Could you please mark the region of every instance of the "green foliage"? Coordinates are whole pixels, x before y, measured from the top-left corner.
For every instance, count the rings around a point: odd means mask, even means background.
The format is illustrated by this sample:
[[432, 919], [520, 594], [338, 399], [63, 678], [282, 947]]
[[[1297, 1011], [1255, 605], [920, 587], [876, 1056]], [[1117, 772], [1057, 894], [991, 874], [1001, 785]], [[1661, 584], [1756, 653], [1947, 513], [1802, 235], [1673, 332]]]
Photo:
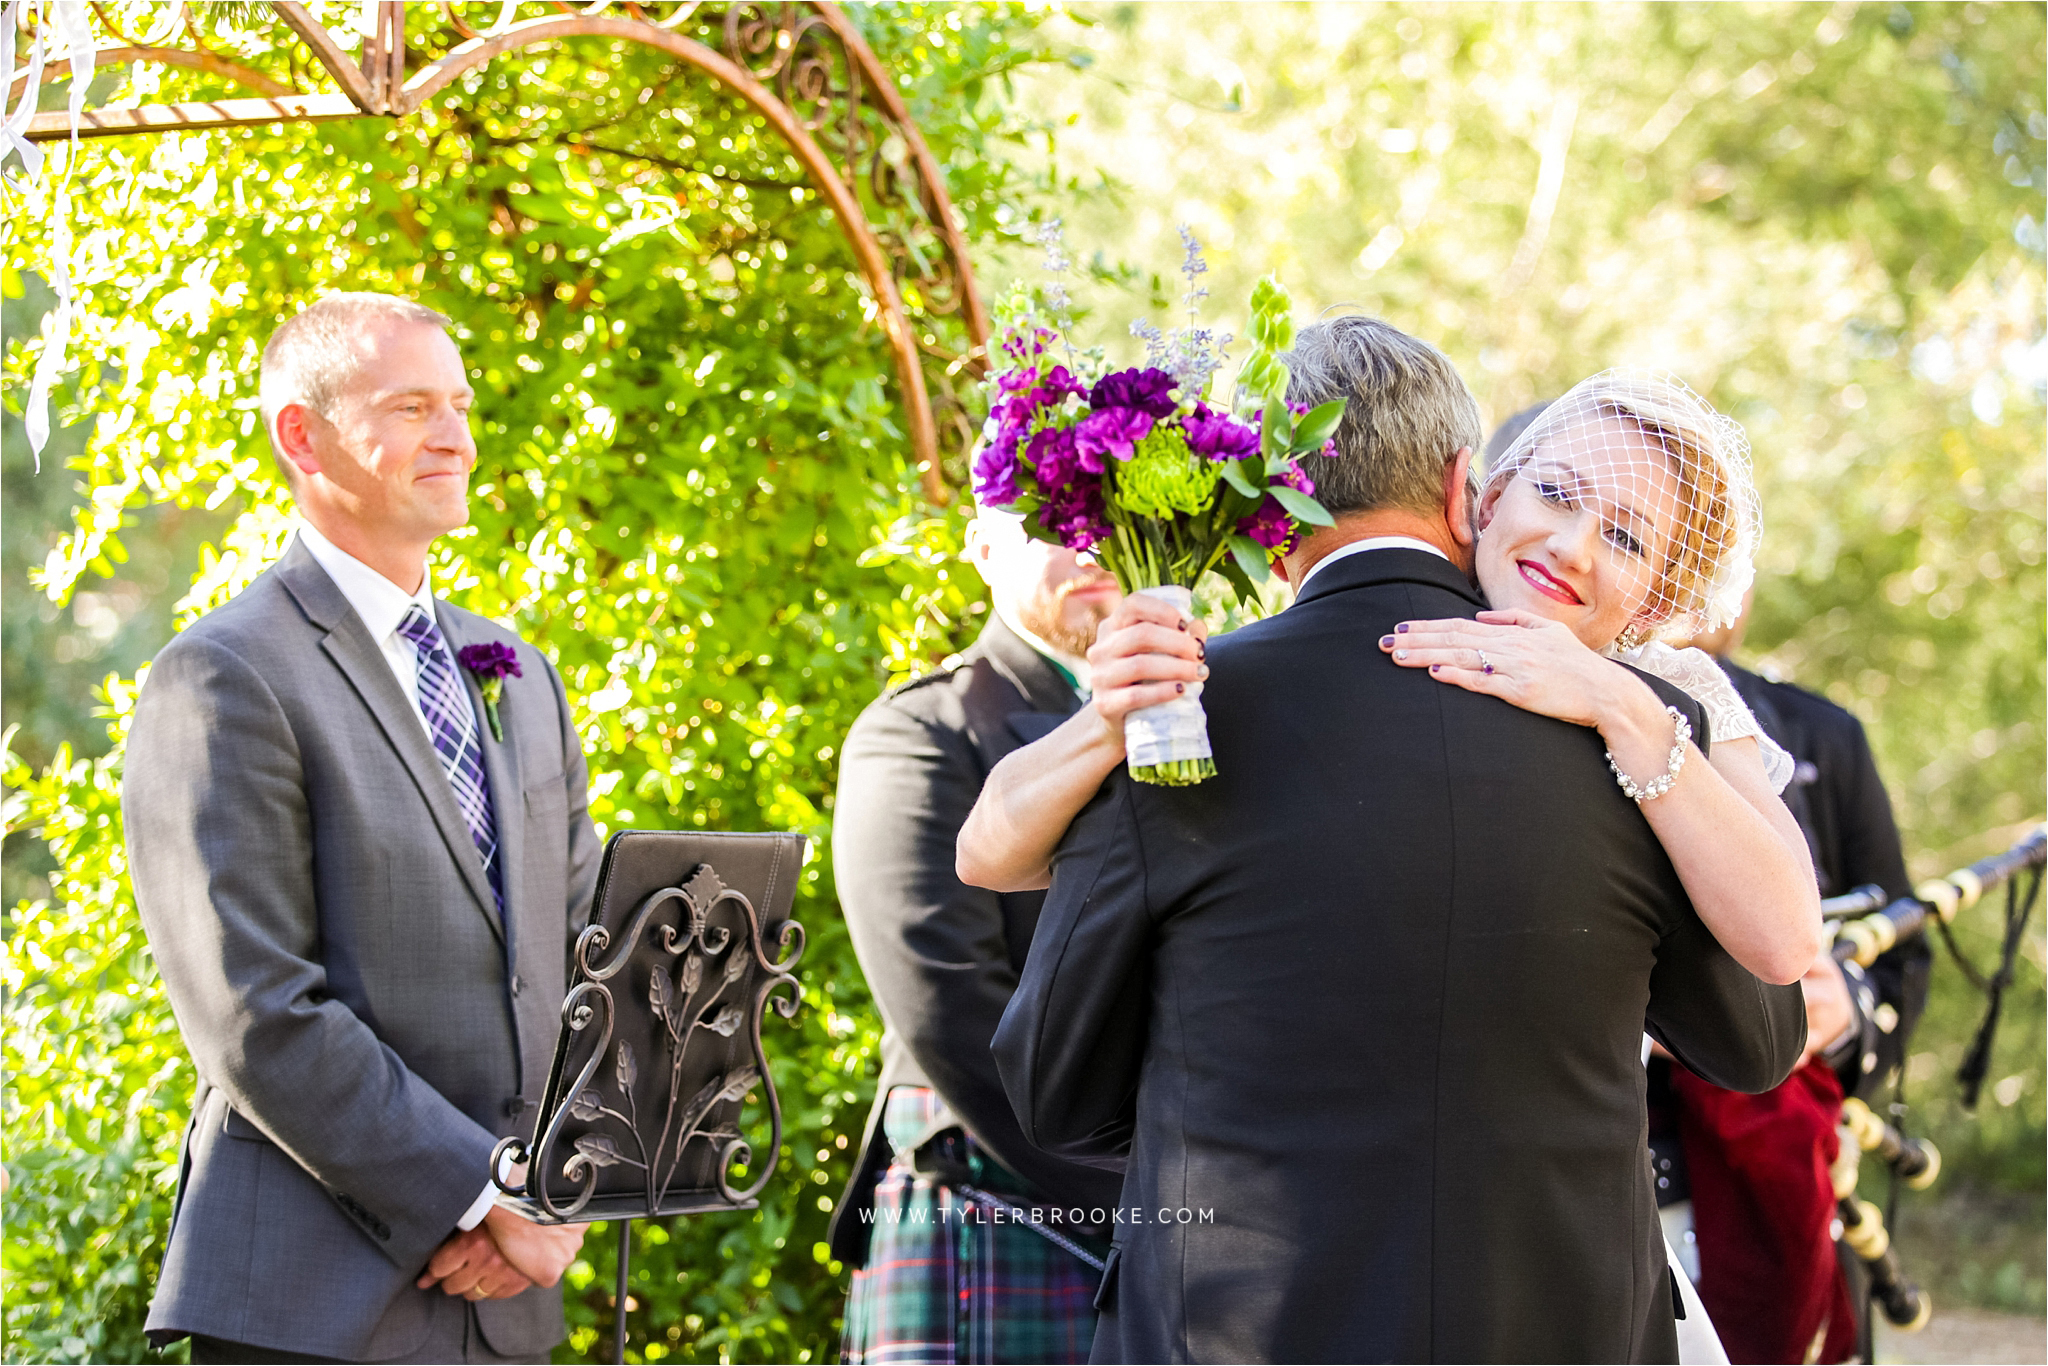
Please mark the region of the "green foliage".
[[[439, 544], [434, 582], [450, 599], [515, 626], [561, 667], [590, 757], [599, 827], [799, 829], [814, 840], [795, 911], [810, 932], [802, 1015], [767, 1035], [787, 1123], [781, 1170], [758, 1212], [643, 1228], [633, 1270], [646, 1358], [812, 1361], [835, 1356], [845, 1276], [823, 1251], [824, 1229], [867, 1113], [879, 1026], [836, 907], [827, 856], [836, 746], [858, 712], [889, 680], [927, 668], [972, 638], [981, 586], [958, 565], [959, 517], [928, 512], [905, 446], [892, 360], [838, 224], [761, 118], [661, 54], [608, 41], [577, 40], [492, 64], [401, 125], [374, 120], [88, 143], [69, 176], [81, 318], [61, 424], [85, 424], [78, 523], [36, 579], [58, 603], [118, 571], [138, 512], [236, 505], [240, 515], [202, 554], [183, 618], [227, 598], [280, 550], [290, 525], [257, 412], [257, 354], [275, 323], [330, 288], [413, 295], [451, 316], [477, 391], [473, 524]], [[191, 1075], [132, 910], [120, 840], [118, 745], [102, 759], [9, 764], [8, 831], [39, 835], [56, 859], [49, 895], [10, 908], [6, 1050], [9, 1157], [6, 1353], [24, 1360], [140, 1360], [140, 1322], [158, 1263]], [[1007, 148], [1025, 130], [1002, 95], [1007, 72], [1035, 58], [1030, 17], [1002, 9], [906, 4], [859, 16], [946, 172], [965, 229], [982, 243], [1038, 185], [1012, 171]], [[926, 346], [942, 427], [955, 430], [967, 337], [945, 298], [912, 285], [905, 299]], [[609, 1353], [611, 1241], [593, 1236], [570, 1278], [571, 1359]], [[26, 299], [51, 246], [48, 190], [10, 191], [7, 295]], [[279, 28], [228, 34], [241, 58], [282, 77], [289, 54]], [[870, 216], [918, 251], [915, 196], [868, 201]], [[28, 329], [10, 333], [5, 376], [16, 409], [39, 348]], [[158, 99], [224, 92], [210, 77], [173, 73]], [[105, 694], [117, 736], [133, 687], [111, 678]]]
[[[137, 920], [106, 911], [129, 903], [116, 767], [109, 759], [75, 759], [66, 747], [38, 774], [7, 753], [8, 827], [36, 826], [64, 872], [54, 900], [17, 908], [9, 926], [4, 1047], [8, 1084], [8, 1234], [0, 1259], [6, 1275], [7, 1355], [22, 1360], [141, 1361], [147, 1349], [141, 1331], [176, 1184], [177, 1138], [191, 1094], [191, 1071]], [[133, 690], [110, 677], [107, 690], [123, 726]]]

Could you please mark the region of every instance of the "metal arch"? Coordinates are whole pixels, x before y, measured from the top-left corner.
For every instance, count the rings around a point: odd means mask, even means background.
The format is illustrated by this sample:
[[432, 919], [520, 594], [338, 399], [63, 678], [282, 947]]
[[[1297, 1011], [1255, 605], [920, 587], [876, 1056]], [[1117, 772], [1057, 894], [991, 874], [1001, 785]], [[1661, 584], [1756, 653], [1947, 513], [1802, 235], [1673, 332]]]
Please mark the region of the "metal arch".
[[[273, 0], [273, 8], [342, 87], [342, 95], [287, 93], [256, 73], [208, 67], [270, 97], [84, 112], [76, 133], [85, 137], [362, 116], [407, 117], [459, 76], [503, 54], [568, 37], [597, 36], [641, 43], [686, 62], [738, 95], [770, 124], [797, 156], [816, 188], [828, 199], [868, 283], [895, 362], [913, 452], [928, 501], [942, 507], [951, 500], [940, 462], [935, 421], [914, 332], [889, 257], [854, 190], [861, 89], [872, 90], [880, 113], [902, 139], [919, 183], [922, 214], [939, 238], [952, 270], [970, 346], [967, 361], [978, 369], [983, 365], [991, 329], [941, 171], [885, 68], [838, 5], [828, 0], [805, 0], [816, 17], [791, 26], [775, 19], [775, 73], [785, 74], [797, 43], [815, 26], [827, 30], [844, 51], [850, 73], [856, 73], [847, 111], [847, 166], [843, 175], [800, 114], [741, 62], [645, 18], [574, 12], [524, 21], [467, 40], [407, 80], [404, 73], [403, 3], [385, 0], [379, 5], [377, 29], [357, 65], [310, 12], [294, 0]], [[26, 132], [35, 141], [69, 138], [74, 132], [65, 112], [37, 114]], [[189, 66], [197, 63], [166, 51], [127, 48], [103, 51], [100, 60], [154, 60]], [[727, 12], [730, 31], [741, 9], [754, 9], [769, 21], [769, 6], [742, 1]], [[828, 86], [820, 92], [825, 103], [835, 94]]]

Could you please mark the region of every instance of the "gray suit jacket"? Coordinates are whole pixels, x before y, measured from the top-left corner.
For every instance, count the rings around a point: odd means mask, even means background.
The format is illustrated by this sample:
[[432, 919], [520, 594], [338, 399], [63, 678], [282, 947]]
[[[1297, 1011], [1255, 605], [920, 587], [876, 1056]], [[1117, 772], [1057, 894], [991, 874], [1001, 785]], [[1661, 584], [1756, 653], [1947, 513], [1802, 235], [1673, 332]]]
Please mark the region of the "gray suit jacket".
[[[137, 905], [199, 1078], [169, 1243], [147, 1326], [159, 1344], [192, 1333], [327, 1357], [384, 1358], [412, 1351], [426, 1333], [434, 1296], [412, 1283], [482, 1189], [497, 1139], [530, 1129], [551, 1060], [572, 938], [588, 915], [600, 848], [586, 810], [587, 772], [560, 678], [541, 654], [489, 620], [442, 603], [438, 615], [451, 649], [485, 641], [516, 646], [524, 675], [504, 680], [502, 743], [492, 740], [470, 676], [500, 840], [506, 910], [503, 922], [449, 782], [408, 698], [341, 591], [299, 543], [237, 597], [176, 636], [152, 664], [128, 738], [123, 805]], [[483, 1333], [499, 1354], [542, 1353], [565, 1335], [558, 1288], [476, 1306]]]

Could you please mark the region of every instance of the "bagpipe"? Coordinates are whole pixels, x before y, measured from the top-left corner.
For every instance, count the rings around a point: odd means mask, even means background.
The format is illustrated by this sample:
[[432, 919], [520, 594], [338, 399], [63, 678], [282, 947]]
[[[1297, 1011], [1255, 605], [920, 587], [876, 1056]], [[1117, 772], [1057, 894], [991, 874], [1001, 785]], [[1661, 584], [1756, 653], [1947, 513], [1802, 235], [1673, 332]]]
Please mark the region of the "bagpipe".
[[[2039, 894], [2044, 864], [2048, 864], [2048, 828], [2038, 828], [2010, 849], [1942, 877], [1919, 883], [1912, 896], [1892, 900], [1874, 884], [1822, 902], [1823, 916], [1837, 926], [1832, 951], [1835, 961], [1867, 968], [1884, 953], [1934, 927], [1973, 984], [1986, 995], [1986, 1015], [1957, 1074], [1965, 1108], [1974, 1108], [1988, 1068], [2005, 991], [2011, 983], [2026, 925]], [[1871, 1298], [1891, 1324], [1911, 1332], [1925, 1325], [1932, 1313], [1931, 1297], [1904, 1276], [1880, 1208], [1856, 1196], [1861, 1158], [1868, 1152], [1889, 1167], [1896, 1186], [1922, 1191], [1932, 1185], [1941, 1170], [1940, 1152], [1930, 1140], [1909, 1137], [1853, 1096], [1843, 1102], [1841, 1154], [1830, 1173], [1841, 1227], [1840, 1240], [1863, 1265]], [[1954, 918], [2002, 884], [2007, 891], [2000, 967], [1987, 976], [1970, 964], [1949, 935]]]

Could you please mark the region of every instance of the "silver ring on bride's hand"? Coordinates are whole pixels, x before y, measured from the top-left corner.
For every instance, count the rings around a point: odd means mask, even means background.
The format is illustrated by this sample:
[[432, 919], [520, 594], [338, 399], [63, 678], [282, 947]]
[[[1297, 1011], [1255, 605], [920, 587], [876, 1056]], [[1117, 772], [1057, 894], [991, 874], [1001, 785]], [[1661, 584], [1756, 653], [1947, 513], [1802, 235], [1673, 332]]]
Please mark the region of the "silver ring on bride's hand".
[[1482, 649], [1476, 651], [1482, 673], [1488, 675], [1494, 674], [1494, 669], [1487, 657], [1486, 652]]

